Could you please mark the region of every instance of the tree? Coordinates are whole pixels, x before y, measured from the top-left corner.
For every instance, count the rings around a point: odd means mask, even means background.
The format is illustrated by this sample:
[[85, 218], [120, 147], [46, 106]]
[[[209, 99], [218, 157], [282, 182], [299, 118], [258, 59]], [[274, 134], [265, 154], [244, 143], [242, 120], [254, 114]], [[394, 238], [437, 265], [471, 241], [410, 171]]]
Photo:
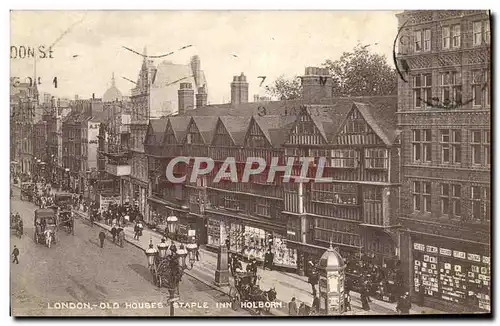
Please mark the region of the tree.
[[369, 45], [364, 45], [358, 44], [353, 50], [353, 52], [344, 52], [338, 60], [332, 61], [327, 59], [323, 66], [329, 69], [333, 79], [334, 85], [334, 96], [363, 96], [392, 95], [397, 94], [397, 75], [396, 70], [389, 65], [385, 56], [383, 55], [372, 53], [368, 50]]
[[265, 86], [266, 93], [275, 98], [277, 98], [280, 100], [291, 100], [296, 99], [301, 97], [302, 92], [301, 79], [295, 76], [295, 77], [291, 79], [287, 79], [282, 75], [275, 80], [270, 86]]

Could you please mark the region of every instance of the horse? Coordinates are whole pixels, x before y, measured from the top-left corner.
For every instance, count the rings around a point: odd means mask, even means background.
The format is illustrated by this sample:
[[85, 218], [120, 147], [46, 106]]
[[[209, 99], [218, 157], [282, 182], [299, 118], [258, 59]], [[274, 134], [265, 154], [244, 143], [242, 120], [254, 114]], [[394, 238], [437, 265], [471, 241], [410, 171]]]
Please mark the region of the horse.
[[45, 238], [45, 243], [48, 248], [50, 248], [53, 240], [53, 234], [52, 230], [47, 230], [44, 232]]

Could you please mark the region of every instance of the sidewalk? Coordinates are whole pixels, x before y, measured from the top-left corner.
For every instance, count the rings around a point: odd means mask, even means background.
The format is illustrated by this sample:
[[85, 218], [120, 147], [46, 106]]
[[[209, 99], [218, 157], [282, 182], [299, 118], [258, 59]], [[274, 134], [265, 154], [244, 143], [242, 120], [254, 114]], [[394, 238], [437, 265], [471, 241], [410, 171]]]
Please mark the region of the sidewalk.
[[[281, 316], [288, 315], [288, 303], [294, 296], [298, 302], [303, 302], [310, 306], [313, 300], [311, 286], [307, 281], [307, 277], [290, 273], [264, 270], [258, 267], [258, 275], [262, 277], [259, 283], [261, 289], [266, 290], [275, 287], [277, 294], [277, 301], [283, 302], [281, 310], [271, 309], [271, 314]], [[227, 294], [229, 293], [229, 287], [219, 287], [214, 284], [214, 276], [217, 266], [217, 254], [207, 250], [202, 247], [199, 250], [200, 261], [196, 262], [191, 270], [186, 270], [186, 274], [218, 290]], [[373, 299], [370, 305], [371, 311], [365, 311], [361, 309], [360, 293], [351, 292], [351, 304], [353, 311], [346, 314], [351, 315], [396, 314], [395, 308], [396, 304]], [[133, 226], [128, 226], [124, 228], [126, 241], [143, 250], [147, 249], [151, 239], [155, 247], [160, 243], [163, 236], [156, 232], [145, 229], [139, 241], [134, 239], [134, 235]], [[443, 313], [427, 307], [420, 307], [413, 304], [410, 314], [435, 313]], [[112, 228], [104, 223], [95, 222], [95, 224], [107, 230]], [[86, 213], [74, 211], [87, 220], [88, 216]], [[242, 261], [243, 269], [246, 267], [246, 263]], [[175, 241], [177, 248], [179, 248], [179, 243]], [[230, 277], [230, 285], [234, 281]], [[167, 239], [169, 245], [172, 239]]]

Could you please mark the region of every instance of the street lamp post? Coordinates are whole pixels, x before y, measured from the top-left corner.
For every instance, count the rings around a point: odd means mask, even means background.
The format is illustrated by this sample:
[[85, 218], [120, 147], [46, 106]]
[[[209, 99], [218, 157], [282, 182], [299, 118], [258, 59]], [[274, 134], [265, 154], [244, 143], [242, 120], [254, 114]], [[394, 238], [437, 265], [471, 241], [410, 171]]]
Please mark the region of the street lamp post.
[[[158, 250], [154, 249], [151, 238], [149, 247], [146, 251], [146, 255], [148, 259], [148, 266], [152, 272], [156, 269], [156, 273], [160, 273], [163, 275], [155, 275], [158, 277], [166, 276], [167, 285], [169, 293], [170, 311], [170, 316], [175, 316], [175, 311], [174, 302], [178, 300], [179, 292], [179, 284], [185, 271], [193, 268], [195, 261], [197, 246], [195, 243], [183, 244], [182, 242], [176, 251], [168, 250], [169, 249], [165, 238], [162, 238], [161, 243], [157, 245]], [[169, 234], [173, 235], [175, 234], [178, 221], [177, 217], [173, 216], [169, 216], [167, 219], [167, 226]], [[186, 262], [188, 258], [189, 263]]]

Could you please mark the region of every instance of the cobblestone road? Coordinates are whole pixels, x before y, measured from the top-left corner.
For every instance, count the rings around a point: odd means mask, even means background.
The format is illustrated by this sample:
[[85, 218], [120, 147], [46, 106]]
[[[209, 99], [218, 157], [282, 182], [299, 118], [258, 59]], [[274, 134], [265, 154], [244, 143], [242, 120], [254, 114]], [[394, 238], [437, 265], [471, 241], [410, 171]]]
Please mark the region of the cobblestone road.
[[[11, 235], [11, 250], [16, 244], [20, 251], [20, 264], [11, 264], [11, 299], [12, 315], [18, 316], [164, 316], [169, 314], [169, 307], [167, 302], [168, 292], [165, 288], [159, 289], [152, 282], [143, 251], [127, 243], [122, 249], [107, 239], [102, 250], [98, 244], [98, 234], [101, 228], [97, 227], [91, 228], [87, 223], [76, 219], [75, 236], [59, 230], [59, 242], [50, 248], [33, 242], [33, 218], [36, 207], [32, 203], [19, 200], [19, 190], [14, 189], [14, 197], [11, 201], [11, 211], [20, 213], [24, 223], [24, 236], [20, 239]], [[206, 302], [207, 308], [175, 308], [175, 316], [246, 316], [251, 314], [243, 310], [234, 311], [229, 308], [217, 308], [217, 302], [228, 302], [228, 297], [189, 276], [185, 275], [180, 286], [180, 302]], [[89, 303], [91, 309], [55, 309], [60, 302]], [[163, 308], [141, 309], [124, 308], [126, 304], [139, 304], [146, 303], [162, 303]], [[114, 303], [119, 305], [119, 309], [101, 309], [99, 305], [110, 305]]]

